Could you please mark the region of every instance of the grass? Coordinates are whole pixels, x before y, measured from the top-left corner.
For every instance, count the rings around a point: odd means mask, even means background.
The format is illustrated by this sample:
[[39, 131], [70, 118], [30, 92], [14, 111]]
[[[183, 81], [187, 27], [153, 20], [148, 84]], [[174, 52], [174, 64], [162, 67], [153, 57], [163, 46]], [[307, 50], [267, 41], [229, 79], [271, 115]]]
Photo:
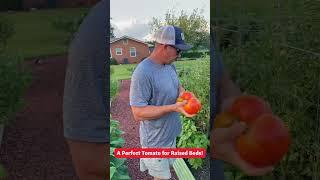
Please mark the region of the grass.
[[38, 10], [34, 11], [26, 12], [4, 13], [0, 13], [9, 19], [10, 21], [14, 23], [16, 32], [13, 37], [9, 39], [8, 46], [6, 53], [15, 55], [18, 54], [26, 58], [30, 58], [34, 57], [55, 55], [62, 54], [66, 54], [68, 46], [64, 42], [67, 36], [67, 34], [61, 31], [55, 29], [51, 24], [52, 20], [59, 18], [68, 19], [72, 19], [77, 17], [88, 10], [87, 8], [69, 8], [65, 9]]
[[110, 94], [111, 102], [117, 94], [119, 87], [120, 83], [118, 82], [121, 80], [130, 79], [131, 77], [132, 72], [134, 68], [135, 68], [137, 64], [126, 64], [122, 65], [111, 65], [110, 67], [111, 71], [110, 86]]
[[121, 65], [111, 65], [111, 70], [112, 68], [114, 72], [111, 75], [111, 80], [117, 80], [117, 81], [126, 79], [130, 79], [131, 77], [132, 70], [136, 67], [137, 64], [123, 64]]

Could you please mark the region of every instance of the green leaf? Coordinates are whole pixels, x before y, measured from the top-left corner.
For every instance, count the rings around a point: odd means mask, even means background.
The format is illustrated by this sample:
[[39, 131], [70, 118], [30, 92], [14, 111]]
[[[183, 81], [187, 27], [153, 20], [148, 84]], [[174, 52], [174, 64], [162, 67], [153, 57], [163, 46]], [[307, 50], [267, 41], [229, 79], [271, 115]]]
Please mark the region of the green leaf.
[[115, 147], [119, 147], [123, 146], [124, 142], [125, 143], [124, 139], [120, 138], [116, 139], [118, 140], [112, 140], [110, 143], [110, 145]]
[[110, 179], [112, 179], [116, 171], [116, 168], [114, 167], [110, 167]]
[[130, 180], [131, 178], [127, 175], [119, 175], [118, 178], [120, 180]]
[[126, 159], [115, 158], [115, 159], [114, 163], [116, 168], [118, 168], [124, 164]]

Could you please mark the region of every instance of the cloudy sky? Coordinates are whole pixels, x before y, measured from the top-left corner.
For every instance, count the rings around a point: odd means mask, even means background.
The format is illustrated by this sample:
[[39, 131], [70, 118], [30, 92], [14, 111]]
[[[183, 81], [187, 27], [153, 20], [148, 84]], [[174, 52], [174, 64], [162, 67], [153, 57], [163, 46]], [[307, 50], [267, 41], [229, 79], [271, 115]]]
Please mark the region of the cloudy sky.
[[127, 35], [134, 38], [142, 40], [147, 40], [150, 36], [150, 28], [148, 24], [151, 20], [153, 16], [154, 17], [163, 19], [166, 12], [173, 9], [179, 14], [182, 9], [189, 14], [196, 8], [205, 10], [203, 14], [208, 23], [209, 22], [210, 16], [210, 0], [111, 0], [110, 5], [111, 12], [110, 17], [112, 18], [111, 23], [115, 30], [114, 32], [117, 38], [123, 35]]

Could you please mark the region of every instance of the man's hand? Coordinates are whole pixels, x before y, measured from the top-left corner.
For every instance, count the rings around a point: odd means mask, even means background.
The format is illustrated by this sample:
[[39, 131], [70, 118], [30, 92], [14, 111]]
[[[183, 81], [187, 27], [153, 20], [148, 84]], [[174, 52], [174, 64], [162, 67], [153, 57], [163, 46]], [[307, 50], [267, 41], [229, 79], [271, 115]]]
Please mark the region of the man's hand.
[[187, 101], [185, 100], [182, 102], [176, 102], [175, 104], [176, 108], [176, 112], [178, 112], [184, 114], [184, 116], [191, 118], [195, 116], [196, 116], [196, 114], [190, 115], [192, 114], [187, 114], [189, 113], [185, 112], [184, 107], [187, 103]]
[[249, 164], [243, 160], [242, 159], [239, 154], [236, 150], [235, 148], [235, 144], [237, 137], [241, 135], [242, 132], [246, 130], [246, 126], [245, 124], [240, 122], [241, 123], [235, 122], [231, 127], [227, 128], [217, 128], [212, 130], [210, 139], [211, 143], [211, 155], [213, 158], [222, 160], [227, 162], [239, 168], [248, 175], [253, 176], [260, 176], [272, 171], [274, 167], [271, 167], [257, 168]]

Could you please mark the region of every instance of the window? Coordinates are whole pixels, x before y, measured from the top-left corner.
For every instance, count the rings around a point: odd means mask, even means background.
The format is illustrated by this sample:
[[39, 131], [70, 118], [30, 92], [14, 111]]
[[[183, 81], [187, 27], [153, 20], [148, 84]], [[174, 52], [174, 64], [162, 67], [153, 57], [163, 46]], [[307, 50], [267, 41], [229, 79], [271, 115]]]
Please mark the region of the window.
[[128, 39], [124, 39], [123, 42], [124, 45], [127, 45], [128, 43]]
[[135, 47], [131, 47], [130, 50], [130, 57], [136, 57], [136, 48]]
[[115, 51], [116, 51], [116, 55], [122, 55], [122, 48], [116, 48]]

